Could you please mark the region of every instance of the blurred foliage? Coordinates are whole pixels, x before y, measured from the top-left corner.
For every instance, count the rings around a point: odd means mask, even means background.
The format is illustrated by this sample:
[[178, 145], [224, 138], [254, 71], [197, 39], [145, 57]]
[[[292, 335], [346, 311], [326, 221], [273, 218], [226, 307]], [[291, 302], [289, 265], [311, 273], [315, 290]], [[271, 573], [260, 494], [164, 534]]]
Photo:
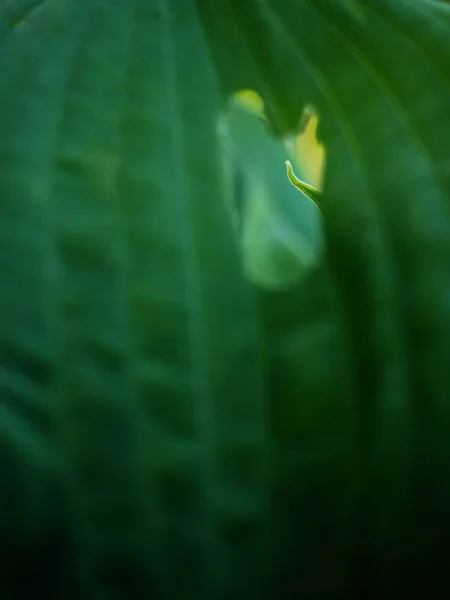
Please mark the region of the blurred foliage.
[[[207, 600], [388, 599], [450, 596], [450, 442], [450, 207], [450, 7], [432, 0], [6, 0], [0, 4], [0, 496], [1, 598]], [[288, 158], [301, 178], [324, 190], [321, 211], [288, 182], [283, 162]]]
[[[325, 161], [325, 148], [317, 139], [316, 134], [318, 123], [318, 115], [312, 107], [305, 107], [302, 117], [300, 120], [301, 130], [296, 133], [290, 135], [285, 141], [289, 156], [294, 160], [297, 166], [303, 173], [308, 182], [315, 187], [321, 188], [323, 183], [323, 176]], [[261, 97], [253, 90], [242, 90], [235, 93], [235, 97], [242, 106], [260, 116], [264, 116], [264, 103]]]
[[235, 218], [240, 236], [244, 271], [247, 277], [257, 285], [270, 289], [287, 287], [297, 284], [320, 260], [323, 249], [323, 241], [321, 217], [318, 209], [311, 201], [287, 184], [287, 178], [280, 167], [288, 156], [292, 156], [283, 142], [270, 136], [259, 97], [248, 91], [239, 93], [231, 103], [224, 120], [228, 138], [229, 169], [234, 172]]

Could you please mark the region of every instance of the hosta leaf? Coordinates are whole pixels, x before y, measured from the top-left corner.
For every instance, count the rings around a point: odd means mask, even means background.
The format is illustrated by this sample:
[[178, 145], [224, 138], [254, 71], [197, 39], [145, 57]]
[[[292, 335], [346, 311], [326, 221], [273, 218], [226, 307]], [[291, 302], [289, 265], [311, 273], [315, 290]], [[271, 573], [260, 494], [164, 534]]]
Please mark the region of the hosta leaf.
[[241, 582], [248, 569], [258, 574], [256, 547], [263, 556], [267, 505], [267, 441], [262, 371], [251, 289], [242, 277], [237, 249], [224, 200], [229, 187], [224, 177], [216, 120], [221, 97], [209, 52], [192, 3], [99, 1], [44, 3], [9, 24], [0, 55], [0, 87], [1, 307], [1, 361], [7, 370], [2, 386], [18, 372], [44, 391], [42, 401], [56, 414], [55, 451], [68, 459], [74, 535], [80, 554], [80, 575], [88, 588], [115, 597], [147, 595], [151, 589], [171, 598], [212, 598], [233, 589], [253, 586]]
[[[323, 207], [329, 258], [335, 282], [345, 307], [345, 325], [349, 337], [357, 396], [354, 412], [357, 424], [355, 477], [360, 490], [357, 530], [357, 569], [362, 583], [384, 596], [393, 581], [403, 581], [396, 560], [412, 561], [401, 541], [411, 531], [418, 547], [409, 550], [420, 563], [426, 553], [423, 531], [430, 544], [437, 544], [444, 529], [448, 536], [450, 523], [445, 508], [450, 489], [441, 476], [449, 462], [447, 393], [449, 388], [447, 357], [450, 350], [448, 295], [450, 270], [448, 137], [444, 132], [450, 117], [450, 84], [447, 67], [450, 59], [448, 8], [431, 2], [359, 2], [357, 14], [347, 2], [312, 1], [304, 2], [221, 2], [213, 8], [201, 1], [203, 18], [225, 91], [243, 85], [244, 70], [251, 72], [245, 85], [252, 85], [270, 106], [279, 130], [291, 130], [296, 124], [302, 103], [313, 104], [320, 113], [321, 137], [328, 148]], [[423, 514], [420, 523], [408, 521], [408, 514]], [[372, 572], [380, 589], [374, 590], [368, 572]], [[434, 573], [446, 577], [437, 559]], [[417, 581], [424, 581], [418, 568]]]
[[[448, 7], [428, 0], [182, 0], [21, 0], [0, 3], [0, 386], [6, 415], [17, 397], [17, 416], [8, 420], [37, 430], [25, 452], [37, 457], [15, 460], [18, 480], [31, 481], [29, 466], [49, 455], [66, 465], [73, 539], [79, 554], [73, 562], [85, 591], [80, 596], [204, 599], [263, 597], [269, 580], [284, 585], [283, 597], [394, 597], [428, 593], [427, 580], [449, 585], [444, 557], [450, 536], [448, 468], [450, 460], [448, 394], [450, 246], [449, 202], [450, 18]], [[306, 103], [317, 108], [328, 155], [322, 206], [328, 252], [322, 267], [297, 290], [260, 297], [243, 276], [228, 207], [231, 194], [217, 121], [229, 95], [249, 87], [261, 94], [275, 132], [293, 132]], [[21, 448], [25, 429], [8, 425], [0, 434], [12, 448]], [[26, 506], [18, 502], [10, 514], [29, 518]], [[38, 483], [50, 490], [44, 467]]]

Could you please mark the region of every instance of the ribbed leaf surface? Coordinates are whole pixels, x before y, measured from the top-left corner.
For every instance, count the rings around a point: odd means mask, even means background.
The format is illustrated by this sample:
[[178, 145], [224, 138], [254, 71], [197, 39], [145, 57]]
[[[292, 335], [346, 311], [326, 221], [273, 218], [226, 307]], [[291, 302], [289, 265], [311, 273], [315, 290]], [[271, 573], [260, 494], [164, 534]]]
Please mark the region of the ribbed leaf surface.
[[[67, 576], [54, 578], [51, 564], [41, 566], [39, 577], [29, 579], [34, 594], [42, 584], [45, 595], [103, 598], [148, 597], [182, 599], [378, 597], [411, 596], [432, 580], [448, 585], [445, 551], [450, 537], [448, 466], [450, 319], [450, 169], [450, 14], [448, 8], [427, 0], [215, 0], [20, 0], [0, 3], [0, 355], [2, 491], [1, 541], [23, 583], [20, 565], [48, 552], [49, 539], [60, 545]], [[296, 290], [262, 295], [245, 279], [228, 209], [232, 188], [224, 164], [219, 119], [229, 93], [252, 87], [263, 97], [275, 130], [288, 133], [296, 127], [305, 104], [316, 106], [327, 151], [323, 211], [327, 248], [323, 266]], [[14, 570], [6, 568], [4, 594], [19, 590]], [[33, 539], [27, 551], [18, 540]]]

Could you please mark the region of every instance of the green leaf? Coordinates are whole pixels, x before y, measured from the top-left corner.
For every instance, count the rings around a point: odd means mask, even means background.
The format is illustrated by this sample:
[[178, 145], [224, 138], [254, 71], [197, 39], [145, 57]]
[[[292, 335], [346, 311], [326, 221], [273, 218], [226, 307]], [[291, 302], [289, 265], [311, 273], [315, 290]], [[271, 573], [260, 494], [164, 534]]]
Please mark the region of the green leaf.
[[310, 201], [298, 195], [288, 184], [280, 166], [288, 153], [282, 141], [269, 136], [265, 121], [242, 107], [235, 101], [230, 106], [226, 117], [231, 146], [230, 153], [241, 178], [239, 227], [244, 271], [251, 281], [262, 288], [279, 289], [297, 285], [319, 263], [323, 247], [320, 213]]
[[[2, 200], [0, 250], [1, 315], [1, 356], [12, 376], [18, 372], [40, 387], [57, 421], [54, 451], [67, 459], [75, 541], [86, 563], [85, 584], [115, 597], [156, 589], [165, 597], [208, 598], [240, 581], [263, 538], [268, 507], [267, 468], [267, 429], [264, 386], [252, 291], [241, 275], [237, 248], [224, 200], [229, 188], [222, 169], [222, 157], [216, 117], [221, 97], [209, 52], [192, 4], [173, 6], [166, 2], [45, 2], [9, 27], [0, 56], [0, 196]], [[247, 541], [235, 540], [237, 530], [247, 528]]]
[[292, 165], [288, 159], [285, 162], [287, 170], [288, 179], [295, 187], [314, 202], [319, 205], [322, 196], [321, 192], [312, 186], [301, 180], [297, 177], [293, 171]]
[[[450, 11], [432, 0], [133, 0], [19, 0], [0, 4], [0, 388], [7, 411], [16, 397], [20, 416], [0, 431], [2, 443], [20, 449], [21, 432], [36, 428], [28, 458], [11, 462], [26, 483], [33, 468], [45, 490], [54, 497], [44, 462], [66, 465], [61, 484], [71, 507], [70, 529], [77, 555], [65, 561], [76, 566], [81, 597], [201, 599], [263, 597], [412, 597], [430, 581], [449, 591], [448, 570], [443, 558], [450, 539], [449, 430], [450, 280], [449, 153], [450, 95]], [[257, 90], [264, 100], [274, 131], [295, 132], [304, 105], [314, 105], [320, 116], [320, 135], [328, 150], [322, 208], [327, 256], [297, 289], [262, 295], [245, 278], [229, 209], [233, 191], [224, 158], [218, 119], [229, 95], [242, 88]]]
[[[322, 206], [329, 262], [343, 308], [344, 326], [348, 337], [356, 396], [353, 410], [348, 412], [348, 429], [341, 430], [348, 441], [348, 491], [352, 480], [359, 482], [355, 530], [356, 559], [369, 570], [360, 572], [362, 584], [367, 583], [372, 570], [396, 581], [402, 594], [409, 584], [399, 576], [397, 556], [404, 555], [403, 540], [411, 536], [418, 551], [408, 564], [420, 561], [420, 553], [445, 530], [445, 540], [450, 534], [450, 521], [444, 508], [449, 503], [450, 487], [442, 477], [450, 462], [450, 449], [446, 433], [450, 419], [447, 400], [450, 383], [446, 358], [450, 351], [450, 313], [447, 300], [450, 286], [449, 173], [448, 169], [449, 141], [444, 129], [450, 121], [449, 36], [449, 7], [431, 2], [363, 1], [358, 16], [345, 3], [321, 0], [300, 2], [217, 2], [213, 8], [205, 1], [201, 1], [204, 26], [226, 91], [244, 85], [254, 87], [268, 105], [280, 131], [294, 130], [303, 104], [314, 104], [320, 115], [320, 135], [328, 150]], [[433, 574], [449, 584], [437, 560]], [[419, 510], [424, 517], [419, 523], [411, 516]], [[310, 363], [307, 354], [296, 359]], [[387, 590], [381, 582], [381, 597]]]

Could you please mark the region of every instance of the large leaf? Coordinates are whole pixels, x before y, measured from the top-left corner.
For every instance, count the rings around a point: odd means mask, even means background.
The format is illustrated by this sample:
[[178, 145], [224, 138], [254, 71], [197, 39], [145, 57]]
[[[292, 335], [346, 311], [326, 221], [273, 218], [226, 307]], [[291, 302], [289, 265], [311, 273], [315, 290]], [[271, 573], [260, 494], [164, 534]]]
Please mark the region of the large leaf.
[[[416, 516], [409, 525], [423, 531], [432, 545], [427, 549], [419, 545], [420, 564], [449, 527], [447, 513], [449, 487], [442, 478], [449, 460], [447, 398], [449, 386], [447, 362], [450, 339], [447, 300], [449, 281], [448, 161], [449, 143], [443, 127], [450, 119], [448, 9], [432, 3], [355, 2], [311, 2], [227, 2], [211, 10], [202, 2], [205, 25], [226, 90], [243, 84], [244, 71], [253, 71], [252, 85], [272, 107], [279, 128], [290, 129], [297, 122], [300, 104], [308, 102], [318, 107], [321, 117], [321, 134], [327, 146], [327, 166], [323, 207], [330, 261], [343, 304], [350, 343], [357, 396], [358, 433], [356, 477], [360, 491], [358, 533], [359, 545], [357, 569], [363, 582], [373, 588], [368, 572], [374, 573], [385, 594], [384, 577], [392, 584], [382, 565], [392, 563], [394, 553], [401, 556], [406, 551], [394, 543], [395, 537], [405, 538], [402, 522], [407, 522], [409, 511]], [[229, 61], [230, 37], [235, 57]]]
[[[77, 543], [87, 565], [81, 567], [88, 586], [116, 586], [118, 595], [157, 586], [168, 597], [211, 597], [218, 586], [226, 590], [227, 562], [243, 562], [248, 546], [260, 546], [267, 501], [262, 475], [266, 453], [264, 393], [250, 289], [240, 275], [239, 262], [223, 197], [227, 190], [215, 120], [220, 98], [211, 63], [193, 7], [187, 4], [174, 16], [167, 3], [90, 2], [42, 3], [15, 23], [3, 40], [1, 57], [1, 196], [2, 200], [1, 271], [2, 302], [1, 353], [6, 372], [2, 381], [6, 402], [16, 378], [28, 376], [28, 386], [14, 393], [31, 402], [37, 395], [57, 413], [56, 442], [69, 461]], [[220, 537], [231, 539], [242, 520], [249, 537], [230, 554], [221, 547]]]
[[[13, 448], [1, 456], [30, 482], [29, 469], [53, 452], [66, 467], [73, 534], [81, 596], [123, 597], [226, 598], [262, 597], [269, 581], [289, 580], [284, 597], [383, 597], [412, 594], [433, 577], [449, 584], [439, 544], [448, 546], [450, 488], [445, 479], [450, 462], [448, 393], [450, 242], [449, 228], [450, 14], [447, 7], [427, 0], [265, 0], [21, 0], [0, 3], [0, 340], [2, 405], [21, 414], [6, 420], [0, 434]], [[223, 159], [217, 118], [229, 93], [252, 87], [264, 98], [276, 132], [293, 131], [307, 102], [318, 108], [327, 157], [323, 209], [328, 254], [321, 271], [300, 289], [260, 299], [243, 276], [227, 207], [231, 190]], [[7, 513], [20, 520], [29, 514], [20, 502]], [[42, 439], [28, 443], [24, 418]], [[55, 469], [41, 469], [40, 485], [53, 480]]]

